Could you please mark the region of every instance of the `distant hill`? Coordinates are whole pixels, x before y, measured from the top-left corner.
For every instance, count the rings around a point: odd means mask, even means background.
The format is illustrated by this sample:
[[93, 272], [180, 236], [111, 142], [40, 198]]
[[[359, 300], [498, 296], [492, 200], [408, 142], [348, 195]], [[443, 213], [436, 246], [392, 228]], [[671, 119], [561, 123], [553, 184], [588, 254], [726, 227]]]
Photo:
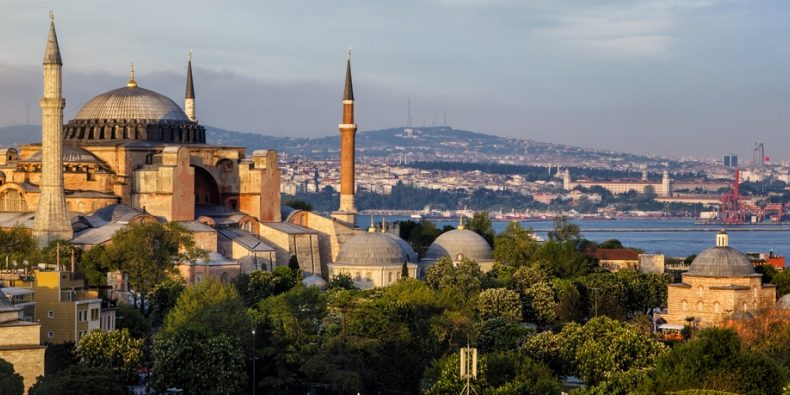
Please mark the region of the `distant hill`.
[[[401, 128], [357, 132], [357, 154], [360, 159], [371, 158], [387, 158], [391, 160], [422, 161], [450, 161], [504, 163], [521, 165], [526, 164], [603, 167], [622, 163], [654, 165], [667, 164], [667, 159], [615, 152], [589, 149], [565, 145], [539, 142], [531, 140], [502, 137], [476, 132], [443, 127]], [[257, 149], [273, 149], [290, 156], [312, 159], [333, 159], [339, 156], [339, 134], [317, 138], [278, 137], [252, 133], [244, 133], [206, 126], [208, 143], [246, 147], [250, 152]], [[40, 127], [32, 125], [0, 127], [0, 146], [11, 146], [40, 141]]]

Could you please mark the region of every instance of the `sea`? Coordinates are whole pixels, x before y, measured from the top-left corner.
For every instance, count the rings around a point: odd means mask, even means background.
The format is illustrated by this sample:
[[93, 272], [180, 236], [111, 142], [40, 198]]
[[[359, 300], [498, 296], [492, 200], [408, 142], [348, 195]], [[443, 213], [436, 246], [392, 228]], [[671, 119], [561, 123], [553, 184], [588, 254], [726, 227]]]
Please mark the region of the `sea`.
[[[788, 256], [790, 252], [790, 224], [761, 224], [729, 225], [701, 224], [691, 219], [629, 219], [597, 220], [572, 219], [571, 222], [580, 226], [583, 237], [592, 241], [601, 242], [612, 239], [617, 239], [626, 247], [639, 248], [648, 253], [658, 253], [673, 257], [684, 257], [698, 253], [707, 248], [715, 245], [715, 234], [722, 229], [729, 233], [729, 245], [745, 253], [768, 253], [772, 251], [777, 255]], [[522, 227], [533, 229], [538, 236], [548, 240], [548, 232], [553, 229], [553, 221], [522, 221]], [[430, 220], [440, 228], [445, 225], [457, 226], [457, 220]], [[370, 224], [370, 217], [358, 216], [358, 227], [367, 228]], [[509, 222], [493, 221], [493, 227], [498, 232], [503, 231]], [[409, 220], [409, 217], [389, 216], [384, 218], [388, 222]], [[382, 217], [376, 216], [375, 221], [380, 222]]]

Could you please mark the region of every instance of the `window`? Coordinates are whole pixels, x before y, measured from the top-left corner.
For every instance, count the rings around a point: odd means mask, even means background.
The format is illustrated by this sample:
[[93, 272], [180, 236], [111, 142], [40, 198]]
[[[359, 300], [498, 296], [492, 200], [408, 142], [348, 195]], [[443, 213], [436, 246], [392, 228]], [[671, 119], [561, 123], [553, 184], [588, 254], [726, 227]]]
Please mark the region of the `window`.
[[697, 289], [698, 295], [699, 297], [703, 297], [704, 295], [704, 288], [702, 286], [698, 286], [698, 291]]
[[682, 309], [683, 311], [687, 311], [688, 309], [688, 305], [687, 301], [683, 300], [682, 303]]
[[95, 321], [99, 319], [99, 309], [97, 308], [95, 308], [91, 310], [91, 321]]
[[388, 283], [392, 283], [392, 280], [393, 274], [394, 273], [390, 272], [388, 274]]
[[720, 306], [719, 302], [715, 302], [714, 305], [714, 312], [716, 313], [720, 313]]
[[54, 315], [55, 317], [54, 311], [48, 311], [48, 318], [54, 318]]
[[701, 312], [704, 310], [704, 305], [702, 301], [699, 301], [697, 305], [697, 309], [700, 313]]
[[54, 332], [52, 331], [48, 331], [47, 336], [47, 337], [51, 339], [52, 338], [54, 338]]

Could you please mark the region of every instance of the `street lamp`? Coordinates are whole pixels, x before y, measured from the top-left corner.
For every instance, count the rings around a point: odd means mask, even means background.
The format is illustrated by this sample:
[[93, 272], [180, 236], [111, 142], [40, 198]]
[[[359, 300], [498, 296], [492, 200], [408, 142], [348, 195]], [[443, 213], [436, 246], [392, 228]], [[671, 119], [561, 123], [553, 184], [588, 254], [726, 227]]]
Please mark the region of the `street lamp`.
[[255, 337], [256, 331], [254, 327], [252, 329], [253, 343], [252, 366], [252, 376], [253, 380], [252, 383], [252, 395], [255, 395], [256, 391], [257, 384], [256, 381], [256, 356], [255, 343], [256, 339]]

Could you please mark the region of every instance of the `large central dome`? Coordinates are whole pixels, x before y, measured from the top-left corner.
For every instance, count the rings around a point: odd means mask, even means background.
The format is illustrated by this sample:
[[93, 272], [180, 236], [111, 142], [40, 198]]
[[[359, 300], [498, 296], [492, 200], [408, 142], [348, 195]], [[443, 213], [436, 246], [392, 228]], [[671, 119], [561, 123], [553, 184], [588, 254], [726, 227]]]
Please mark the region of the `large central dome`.
[[177, 121], [190, 121], [184, 111], [173, 101], [167, 97], [156, 92], [138, 87], [131, 87], [127, 86], [98, 95], [85, 104], [76, 115], [75, 120], [96, 120], [100, 119], [160, 121], [166, 120]]

